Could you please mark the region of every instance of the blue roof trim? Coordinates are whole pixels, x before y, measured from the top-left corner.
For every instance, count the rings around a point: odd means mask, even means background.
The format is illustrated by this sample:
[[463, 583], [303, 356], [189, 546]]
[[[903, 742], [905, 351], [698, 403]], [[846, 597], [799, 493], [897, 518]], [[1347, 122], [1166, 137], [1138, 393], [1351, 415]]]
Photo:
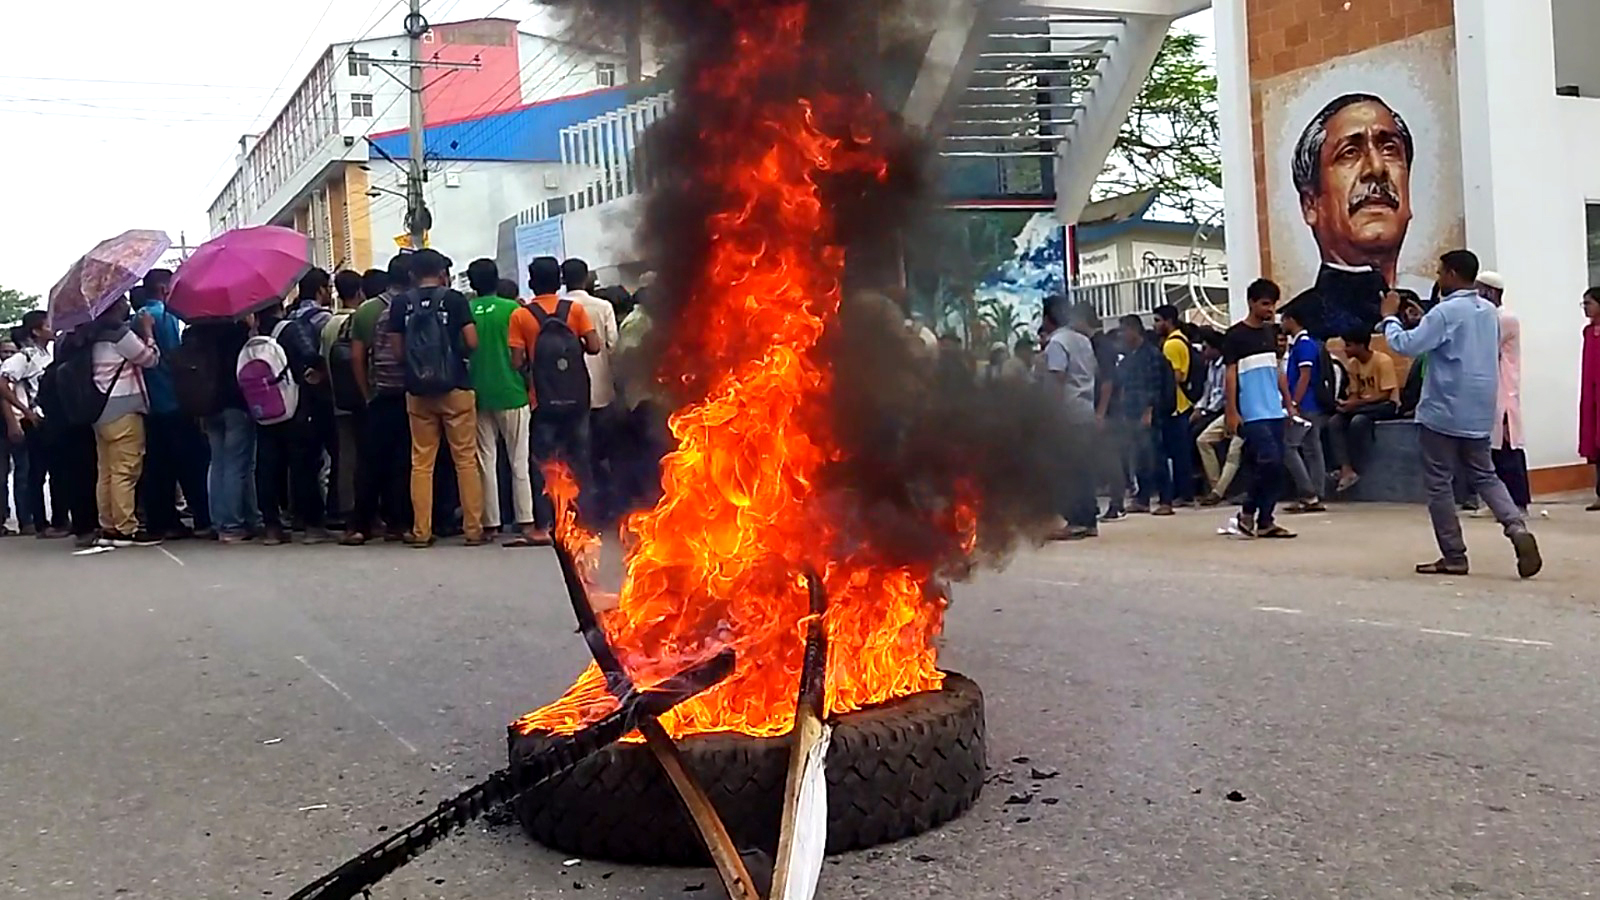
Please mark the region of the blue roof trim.
[[[555, 162], [560, 160], [560, 132], [563, 128], [583, 122], [619, 109], [633, 101], [633, 92], [626, 88], [617, 88], [555, 100], [469, 119], [428, 126], [425, 131], [424, 146], [427, 154], [440, 159], [471, 161], [514, 161]], [[373, 143], [398, 160], [409, 157], [408, 135], [403, 131], [373, 138]]]

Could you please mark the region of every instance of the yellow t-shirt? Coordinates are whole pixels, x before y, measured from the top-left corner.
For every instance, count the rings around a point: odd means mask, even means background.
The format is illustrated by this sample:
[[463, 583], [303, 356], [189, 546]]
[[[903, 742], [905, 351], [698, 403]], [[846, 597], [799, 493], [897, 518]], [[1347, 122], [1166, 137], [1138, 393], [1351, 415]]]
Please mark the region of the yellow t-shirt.
[[1178, 415], [1188, 411], [1193, 405], [1184, 392], [1183, 385], [1187, 379], [1191, 364], [1191, 352], [1187, 340], [1177, 333], [1167, 336], [1163, 344], [1163, 353], [1175, 373], [1175, 409]]
[[1352, 356], [1347, 358], [1347, 367], [1351, 381], [1350, 397], [1363, 398], [1369, 403], [1387, 399], [1398, 404], [1400, 397], [1400, 385], [1393, 359], [1388, 354], [1375, 350], [1364, 365]]

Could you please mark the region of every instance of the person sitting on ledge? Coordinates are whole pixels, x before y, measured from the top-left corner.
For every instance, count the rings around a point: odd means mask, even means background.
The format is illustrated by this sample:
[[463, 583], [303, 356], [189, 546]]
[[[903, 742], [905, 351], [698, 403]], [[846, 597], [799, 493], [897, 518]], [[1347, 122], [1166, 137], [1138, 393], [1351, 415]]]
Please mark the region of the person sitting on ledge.
[[1362, 330], [1343, 336], [1345, 350], [1349, 357], [1347, 367], [1351, 382], [1348, 396], [1337, 404], [1337, 410], [1328, 423], [1333, 463], [1338, 466], [1338, 493], [1348, 492], [1359, 481], [1361, 465], [1374, 440], [1376, 423], [1397, 418], [1400, 388], [1393, 359], [1388, 354], [1371, 349], [1371, 335]]

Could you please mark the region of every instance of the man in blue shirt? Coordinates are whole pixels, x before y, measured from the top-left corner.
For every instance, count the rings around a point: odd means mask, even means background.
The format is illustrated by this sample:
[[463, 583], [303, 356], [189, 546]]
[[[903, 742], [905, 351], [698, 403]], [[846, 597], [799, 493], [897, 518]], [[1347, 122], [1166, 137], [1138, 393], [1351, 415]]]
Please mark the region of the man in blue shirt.
[[1266, 279], [1258, 279], [1247, 288], [1248, 316], [1230, 328], [1224, 338], [1223, 358], [1226, 365], [1226, 429], [1244, 439], [1244, 456], [1254, 467], [1250, 494], [1234, 521], [1235, 530], [1246, 537], [1293, 538], [1297, 535], [1275, 522], [1274, 511], [1280, 494], [1285, 446], [1285, 419], [1295, 411], [1277, 355], [1276, 307], [1282, 294], [1276, 284]]
[[[151, 315], [152, 337], [161, 354], [159, 363], [144, 373], [151, 413], [146, 417], [146, 461], [139, 488], [145, 514], [145, 530], [159, 537], [176, 539], [194, 536], [213, 537], [207, 480], [210, 461], [209, 445], [194, 418], [184, 415], [178, 405], [171, 360], [181, 341], [179, 319], [165, 307], [173, 275], [172, 271], [158, 268], [147, 273], [139, 292], [140, 311]], [[194, 519], [194, 532], [181, 522], [175, 503], [179, 486]]]
[[1309, 333], [1300, 318], [1303, 314], [1292, 302], [1280, 314], [1281, 325], [1290, 338], [1286, 374], [1290, 397], [1306, 426], [1289, 428], [1285, 464], [1301, 498], [1300, 502], [1289, 507], [1289, 512], [1320, 512], [1324, 510], [1321, 495], [1326, 485], [1328, 471], [1324, 457], [1322, 434], [1328, 419], [1328, 412], [1320, 406], [1318, 388], [1323, 378], [1322, 344]]
[[1398, 318], [1401, 296], [1393, 290], [1384, 294], [1381, 329], [1392, 351], [1408, 357], [1429, 356], [1415, 419], [1419, 425], [1425, 484], [1429, 498], [1429, 511], [1442, 558], [1416, 567], [1418, 574], [1465, 575], [1469, 572], [1467, 550], [1457, 514], [1453, 477], [1459, 471], [1470, 487], [1487, 503], [1515, 549], [1519, 576], [1530, 579], [1542, 569], [1541, 553], [1524, 517], [1493, 469], [1489, 443], [1496, 416], [1499, 361], [1499, 316], [1497, 308], [1474, 290], [1480, 263], [1471, 251], [1455, 250], [1441, 256], [1439, 282], [1444, 298], [1409, 332]]

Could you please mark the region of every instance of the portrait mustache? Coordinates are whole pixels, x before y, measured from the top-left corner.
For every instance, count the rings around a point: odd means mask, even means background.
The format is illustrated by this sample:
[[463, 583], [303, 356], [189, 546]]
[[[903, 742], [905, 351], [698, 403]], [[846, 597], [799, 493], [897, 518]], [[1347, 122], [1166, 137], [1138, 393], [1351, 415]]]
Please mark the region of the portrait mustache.
[[1353, 213], [1370, 203], [1386, 206], [1397, 211], [1400, 205], [1399, 190], [1387, 175], [1366, 178], [1357, 184], [1348, 202], [1348, 213]]

